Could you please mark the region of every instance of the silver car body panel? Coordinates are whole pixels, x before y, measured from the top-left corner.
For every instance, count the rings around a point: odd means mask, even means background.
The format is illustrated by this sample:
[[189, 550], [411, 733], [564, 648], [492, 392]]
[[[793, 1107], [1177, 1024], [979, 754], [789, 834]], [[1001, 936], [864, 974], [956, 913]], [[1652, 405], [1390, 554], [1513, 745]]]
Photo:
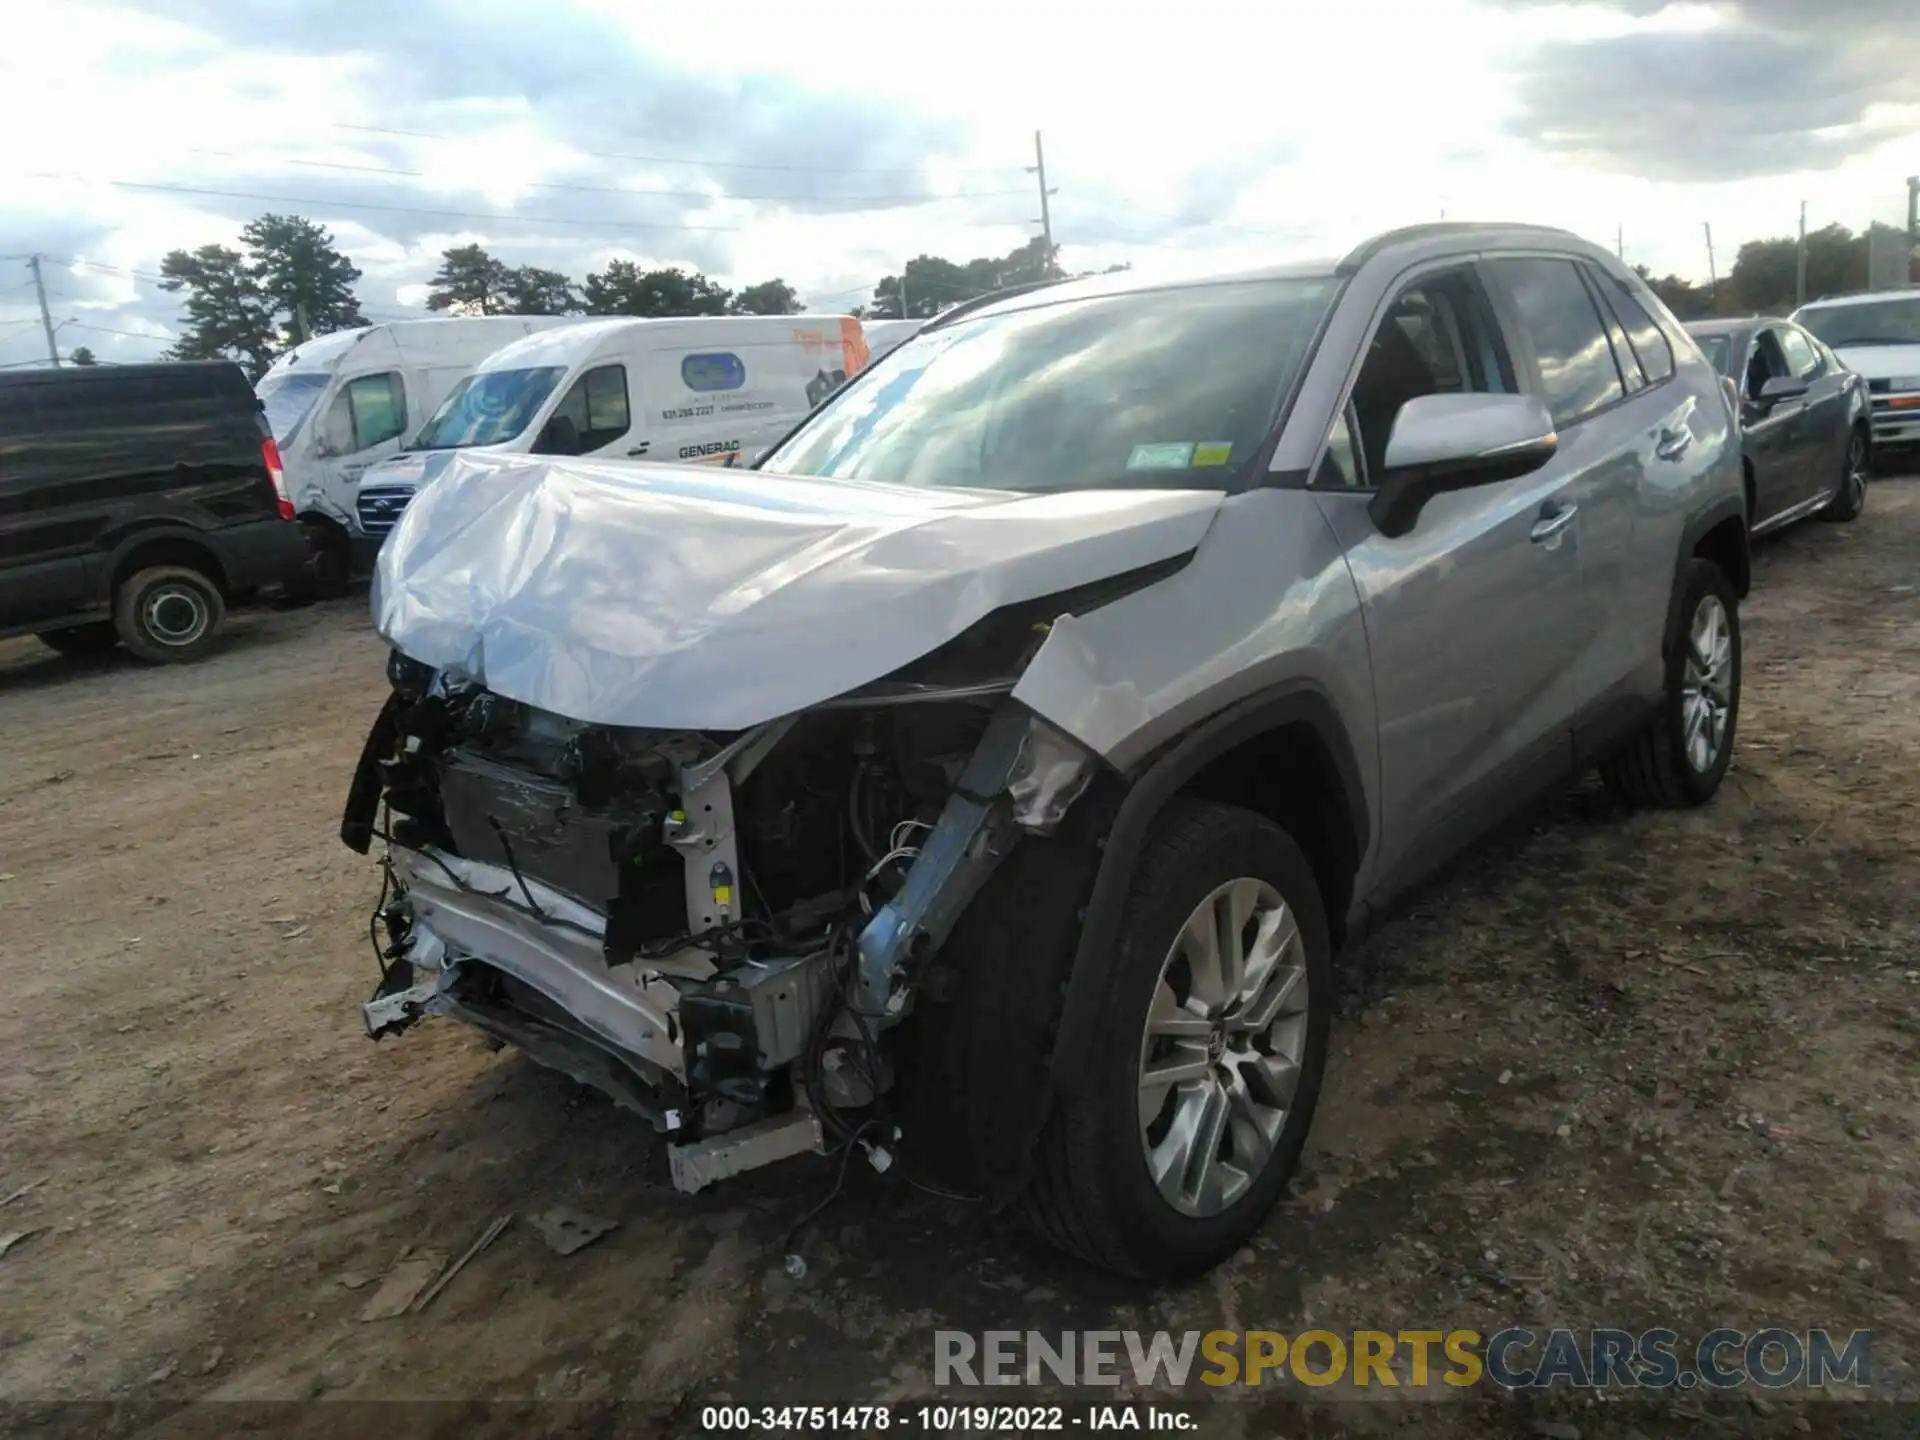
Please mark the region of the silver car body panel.
[[916, 489], [692, 467], [476, 453], [458, 456], [415, 500], [380, 552], [372, 595], [373, 623], [384, 638], [415, 660], [466, 676], [511, 699], [581, 722], [644, 728], [734, 731], [798, 711], [882, 677], [933, 650], [994, 610], [1182, 556], [1200, 543], [1224, 497], [1219, 492], [1134, 490], [1049, 494]]

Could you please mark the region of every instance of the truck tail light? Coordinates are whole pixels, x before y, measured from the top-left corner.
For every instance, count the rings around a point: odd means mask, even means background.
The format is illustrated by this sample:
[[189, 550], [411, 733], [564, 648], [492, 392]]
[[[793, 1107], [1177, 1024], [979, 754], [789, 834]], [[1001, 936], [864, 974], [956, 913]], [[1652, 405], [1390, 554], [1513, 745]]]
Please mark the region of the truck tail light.
[[276, 493], [278, 513], [283, 520], [295, 520], [295, 512], [286, 483], [283, 464], [274, 437], [268, 436], [261, 441], [262, 458]]

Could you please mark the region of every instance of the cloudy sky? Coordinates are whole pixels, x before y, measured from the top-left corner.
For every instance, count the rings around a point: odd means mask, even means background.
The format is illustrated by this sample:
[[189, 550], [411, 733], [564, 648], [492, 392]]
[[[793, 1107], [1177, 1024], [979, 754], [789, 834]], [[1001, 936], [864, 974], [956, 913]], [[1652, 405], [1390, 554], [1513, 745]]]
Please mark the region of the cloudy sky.
[[478, 240], [506, 259], [581, 274], [615, 257], [698, 268], [734, 286], [782, 276], [818, 311], [849, 307], [908, 256], [1002, 254], [1038, 232], [1032, 132], [1044, 130], [1054, 233], [1068, 268], [1332, 254], [1374, 229], [1426, 219], [1526, 219], [1569, 226], [1656, 268], [1705, 279], [1707, 221], [1723, 273], [1741, 240], [1791, 232], [1805, 200], [1809, 225], [1905, 221], [1905, 176], [1920, 171], [1920, 34], [1913, 0], [1747, 0], [1709, 5], [1643, 0], [1151, 0], [1132, 6], [1061, 0], [681, 4], [604, 0], [42, 0], [9, 8], [0, 84], [0, 366], [45, 355], [25, 255], [42, 254], [62, 352], [84, 343], [103, 359], [145, 359], [170, 343], [180, 307], [152, 282], [167, 250], [233, 240], [244, 221], [271, 209], [325, 222], [362, 270], [362, 307], [376, 318], [417, 312], [441, 249]]

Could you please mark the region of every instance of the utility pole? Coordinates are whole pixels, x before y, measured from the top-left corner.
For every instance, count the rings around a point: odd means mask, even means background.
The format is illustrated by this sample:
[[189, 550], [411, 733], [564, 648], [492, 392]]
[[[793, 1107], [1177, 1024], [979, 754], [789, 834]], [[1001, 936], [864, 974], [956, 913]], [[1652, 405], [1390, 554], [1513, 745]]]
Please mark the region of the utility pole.
[[1713, 241], [1710, 222], [1703, 222], [1710, 276], [1710, 296], [1716, 310], [1718, 309], [1717, 294], [1717, 274], [1714, 255]]
[[300, 302], [295, 308], [294, 318], [295, 326], [296, 344], [303, 344], [311, 337], [305, 304]]
[[40, 314], [47, 344], [50, 363], [57, 369], [61, 365], [49, 310], [38, 254], [33, 254], [28, 260], [37, 294]]
[[1920, 244], [1920, 175], [1907, 177], [1908, 201], [1908, 220], [1907, 225], [1909, 244]]
[[1616, 234], [1616, 256], [1624, 262], [1624, 230], [1623, 225], [1617, 225]]
[[909, 318], [909, 307], [907, 287], [906, 267], [904, 263], [899, 279], [899, 289], [900, 319]]
[[1053, 193], [1047, 186], [1044, 165], [1044, 156], [1041, 131], [1036, 130], [1034, 136], [1036, 165], [1028, 168], [1037, 175], [1041, 213], [1039, 217], [1046, 253], [1046, 263], [1051, 266], [1054, 256], [1054, 244], [1050, 220], [1049, 196]]
[[1795, 305], [1797, 309], [1806, 302], [1806, 273], [1807, 265], [1806, 242], [1806, 200], [1800, 202], [1798, 233], [1796, 251], [1796, 274]]

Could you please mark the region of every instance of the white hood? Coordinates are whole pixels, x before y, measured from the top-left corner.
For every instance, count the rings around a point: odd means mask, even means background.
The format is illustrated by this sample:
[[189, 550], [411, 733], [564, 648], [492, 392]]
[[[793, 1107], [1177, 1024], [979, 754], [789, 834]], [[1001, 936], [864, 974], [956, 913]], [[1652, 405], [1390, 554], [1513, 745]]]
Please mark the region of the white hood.
[[1187, 553], [1199, 544], [1224, 496], [1214, 491], [1105, 491], [1039, 495], [916, 489], [735, 470], [461, 452], [413, 501], [380, 552], [372, 595], [374, 625], [391, 644], [418, 661], [469, 676], [502, 695], [579, 721], [646, 728], [736, 730], [805, 708], [888, 674], [941, 645], [999, 606], [1053, 594]]
[[1849, 369], [1869, 379], [1887, 379], [1905, 377], [1920, 377], [1920, 345], [1902, 344], [1887, 344], [1840, 347], [1832, 347], [1834, 352]]

